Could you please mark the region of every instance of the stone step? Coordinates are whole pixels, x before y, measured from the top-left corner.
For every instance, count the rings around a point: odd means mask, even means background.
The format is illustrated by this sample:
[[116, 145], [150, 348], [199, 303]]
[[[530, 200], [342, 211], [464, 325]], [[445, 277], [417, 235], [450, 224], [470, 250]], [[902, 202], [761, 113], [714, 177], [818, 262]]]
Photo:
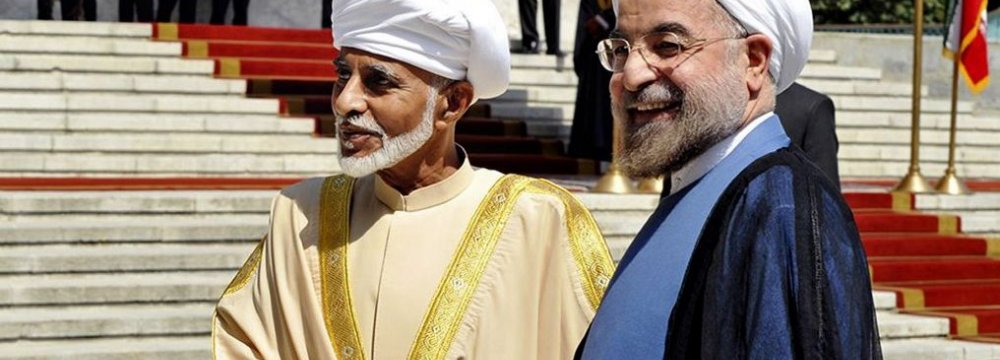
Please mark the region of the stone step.
[[837, 55], [835, 50], [822, 49], [812, 48], [808, 56], [808, 62], [813, 63], [835, 63], [837, 59]]
[[856, 67], [827, 64], [807, 64], [800, 75], [799, 79], [823, 79], [846, 80], [863, 80], [878, 81], [882, 78], [882, 73], [880, 69], [874, 68]]
[[195, 335], [193, 336], [144, 337], [101, 338], [62, 340], [23, 340], [12, 342], [0, 342], [0, 359], [11, 360], [72, 359], [77, 360], [132, 360], [137, 359], [150, 360], [211, 359], [211, 342], [208, 335]]
[[576, 94], [577, 92], [575, 87], [541, 87], [519, 86], [511, 86], [506, 92], [497, 98], [489, 99], [490, 102], [508, 102], [512, 103], [549, 102], [575, 104]]
[[[912, 100], [907, 97], [883, 97], [861, 96], [842, 96], [836, 95], [831, 97], [838, 112], [843, 111], [897, 112], [904, 112], [909, 115], [912, 110]], [[950, 101], [946, 100], [924, 98], [921, 102], [921, 113], [941, 113], [950, 114], [951, 108]], [[967, 101], [960, 101], [958, 104], [958, 113], [969, 113], [973, 111], [974, 103]]]
[[0, 33], [0, 52], [8, 54], [56, 54], [79, 55], [130, 56], [161, 57], [180, 57], [182, 53], [182, 44], [169, 42], [155, 42], [148, 39], [136, 38], [119, 38], [84, 36], [71, 36], [44, 34], [8, 34]]
[[521, 68], [511, 72], [511, 86], [528, 86], [544, 88], [552, 87], [572, 89], [576, 90], [577, 76], [572, 70], [560, 71], [554, 71], [549, 69]]
[[217, 300], [237, 271], [195, 271], [173, 272], [94, 274], [6, 275], [0, 275], [0, 280], [5, 286], [0, 289], [0, 306], [56, 305], [111, 304], [202, 302], [211, 302]]
[[[831, 80], [812, 78], [799, 79], [800, 83], [816, 91], [829, 95], [862, 95], [910, 97], [912, 93], [912, 85], [907, 83], [901, 83], [887, 82]], [[926, 96], [928, 92], [927, 86], [921, 87], [921, 95]]]
[[255, 99], [227, 96], [187, 95], [108, 94], [45, 94], [17, 92], [3, 94], [0, 98], [0, 111], [50, 111], [87, 112], [91, 111], [108, 112], [194, 113], [239, 114], [260, 114], [277, 115], [280, 109], [278, 99]]
[[187, 154], [180, 155], [162, 154], [111, 154], [94, 152], [84, 153], [60, 153], [58, 157], [51, 154], [20, 152], [4, 152], [0, 160], [0, 176], [42, 177], [47, 176], [113, 176], [207, 177], [221, 176], [234, 177], [300, 177], [332, 174], [338, 172], [340, 167], [336, 156], [303, 154], [288, 155], [280, 154]]
[[[911, 129], [895, 129], [855, 128], [839, 127], [836, 131], [839, 142], [842, 147], [846, 144], [869, 144], [902, 145], [909, 146], [911, 141]], [[985, 130], [971, 131], [964, 131], [960, 129], [956, 134], [956, 143], [962, 148], [999, 148], [1000, 144], [997, 140], [1000, 135], [1000, 131]], [[947, 146], [949, 142], [949, 131], [941, 129], [922, 129], [920, 133], [921, 144], [929, 146], [938, 145]]]
[[22, 34], [45, 35], [92, 36], [124, 38], [140, 38], [149, 39], [152, 35], [152, 26], [148, 24], [107, 22], [78, 22], [46, 21], [0, 20], [0, 34]]
[[129, 57], [104, 56], [13, 54], [0, 54], [0, 71], [46, 72], [50, 71], [73, 72], [122, 73], [147, 74], [167, 74], [212, 75], [215, 67], [215, 62], [211, 60], [192, 60], [177, 58]]
[[949, 322], [948, 318], [902, 314], [890, 311], [876, 311], [880, 339], [887, 339], [922, 338], [925, 337], [943, 337], [948, 335], [949, 329]]
[[967, 341], [952, 340], [942, 337], [935, 337], [931, 338], [911, 339], [882, 339], [881, 346], [883, 355], [885, 360], [938, 360], [942, 359], [957, 360], [977, 360], [996, 359], [1000, 358], [1000, 345]]
[[211, 330], [211, 316], [215, 306], [210, 302], [203, 303], [120, 305], [42, 307], [20, 307], [0, 309], [0, 341], [27, 340], [46, 340], [97, 337], [121, 337], [176, 336], [209, 335]]
[[242, 133], [293, 134], [312, 135], [316, 127], [315, 120], [311, 118], [285, 118], [271, 114], [228, 114], [194, 113], [183, 114], [132, 112], [105, 112], [30, 111], [0, 111], [0, 132], [28, 131], [45, 132], [72, 132], [77, 133], [100, 132], [181, 133], [220, 133], [237, 134]]
[[[880, 144], [858, 143], [842, 143], [838, 152], [838, 160], [857, 160], [910, 161], [910, 144]], [[992, 164], [996, 166], [1000, 165], [1000, 157], [997, 157], [997, 146], [988, 147], [964, 145], [956, 147], [956, 161], [960, 163], [975, 164]], [[948, 149], [946, 145], [922, 144], [920, 148], [920, 158], [921, 162], [947, 161], [948, 155]]]
[[315, 137], [296, 135], [199, 134], [173, 134], [166, 136], [159, 134], [125, 133], [67, 133], [57, 134], [15, 133], [13, 134], [0, 134], [0, 151], [58, 153], [98, 152], [134, 154], [149, 154], [154, 153], [177, 154], [191, 153], [198, 154], [316, 154], [333, 155], [339, 153], [339, 141], [334, 138]]
[[978, 211], [974, 212], [964, 211], [949, 211], [945, 213], [959, 215], [961, 219], [961, 226], [964, 233], [973, 234], [979, 234], [990, 235], [1000, 233], [1000, 211]]
[[[867, 128], [894, 128], [910, 130], [912, 126], [912, 116], [910, 112], [868, 112], [845, 109], [838, 109], [836, 113], [836, 122], [838, 127]], [[1000, 131], [1000, 118], [966, 113], [959, 113], [957, 117], [957, 128], [961, 131], [985, 130], [994, 131]], [[950, 113], [932, 113], [924, 111], [920, 116], [920, 129], [933, 129], [946, 130], [950, 129]]]
[[[909, 160], [842, 160], [838, 161], [841, 178], [901, 178], [906, 174], [909, 167]], [[1000, 167], [995, 164], [984, 164], [980, 163], [966, 164], [958, 161], [956, 168], [960, 178], [1000, 178]], [[930, 161], [922, 157], [920, 165], [922, 174], [929, 179], [935, 179], [943, 175], [946, 167], [946, 160]]]
[[951, 211], [1000, 211], [1000, 192], [979, 192], [979, 193], [967, 195], [953, 195], [921, 194], [917, 195], [914, 207], [920, 210]]
[[59, 215], [79, 213], [88, 214], [118, 214], [125, 215], [148, 214], [195, 214], [268, 213], [271, 201], [278, 191], [266, 190], [183, 191], [176, 191], [46, 191], [0, 192], [0, 214], [44, 214]]
[[90, 219], [79, 221], [58, 220], [52, 221], [28, 221], [5, 223], [0, 224], [0, 245], [29, 245], [69, 243], [147, 243], [170, 242], [190, 243], [197, 242], [210, 242], [255, 241], [261, 239], [267, 231], [267, 221], [261, 221], [261, 215], [228, 215], [224, 217], [209, 217], [201, 219], [176, 219], [170, 220], [160, 219], [154, 222], [142, 222], [126, 220], [116, 221], [97, 221]]
[[69, 73], [57, 72], [0, 72], [0, 91], [30, 91], [34, 93], [43, 92], [68, 92], [72, 93], [99, 92], [151, 93], [160, 94], [204, 94], [237, 95], [241, 98], [246, 92], [246, 80], [219, 79], [198, 75], [156, 75], [122, 74]]
[[203, 270], [234, 270], [239, 268], [253, 249], [254, 243], [238, 243], [236, 244], [110, 244], [5, 246], [0, 254], [0, 274], [37, 274], [60, 273], [152, 271]]
[[884, 291], [873, 291], [873, 297], [874, 305], [876, 310], [896, 310], [896, 296], [894, 292]]

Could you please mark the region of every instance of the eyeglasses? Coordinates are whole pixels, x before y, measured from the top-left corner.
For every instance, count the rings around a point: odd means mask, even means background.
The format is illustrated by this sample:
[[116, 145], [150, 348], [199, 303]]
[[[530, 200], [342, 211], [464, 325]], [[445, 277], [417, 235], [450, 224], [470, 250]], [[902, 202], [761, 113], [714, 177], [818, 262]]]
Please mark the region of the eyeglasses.
[[647, 64], [658, 67], [663, 65], [664, 60], [676, 59], [680, 54], [693, 49], [705, 46], [717, 41], [743, 38], [747, 36], [727, 37], [704, 39], [693, 39], [687, 43], [683, 42], [677, 34], [670, 32], [653, 32], [645, 35], [636, 40], [637, 46], [632, 46], [627, 40], [620, 38], [609, 38], [598, 43], [596, 52], [599, 56], [602, 66], [609, 71], [617, 73], [623, 70], [627, 59], [631, 52], [638, 50], [640, 55]]

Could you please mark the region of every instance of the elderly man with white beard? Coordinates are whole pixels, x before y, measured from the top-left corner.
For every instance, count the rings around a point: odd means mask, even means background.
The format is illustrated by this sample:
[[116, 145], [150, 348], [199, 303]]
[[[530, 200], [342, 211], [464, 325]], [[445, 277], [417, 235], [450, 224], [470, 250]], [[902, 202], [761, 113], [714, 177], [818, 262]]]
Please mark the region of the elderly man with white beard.
[[343, 175], [307, 180], [283, 190], [273, 201], [269, 231], [223, 294], [216, 309], [213, 324], [213, 352], [218, 359], [563, 359], [571, 357], [596, 310], [613, 270], [610, 254], [591, 215], [570, 193], [547, 181], [474, 168], [463, 149], [455, 143], [455, 125], [476, 99], [498, 96], [508, 88], [510, 60], [506, 28], [491, 0], [346, 0], [333, 2], [334, 45], [340, 50], [332, 102], [337, 118]]
[[617, 28], [597, 47], [604, 66], [613, 73], [610, 85], [614, 118], [624, 125], [623, 170], [635, 176], [667, 175], [672, 187], [624, 255], [577, 356], [584, 359], [872, 359], [882, 358], [866, 259], [851, 212], [837, 188], [790, 142], [774, 112], [775, 96], [793, 83], [806, 63], [813, 31], [810, 3], [806, 0], [616, 0]]

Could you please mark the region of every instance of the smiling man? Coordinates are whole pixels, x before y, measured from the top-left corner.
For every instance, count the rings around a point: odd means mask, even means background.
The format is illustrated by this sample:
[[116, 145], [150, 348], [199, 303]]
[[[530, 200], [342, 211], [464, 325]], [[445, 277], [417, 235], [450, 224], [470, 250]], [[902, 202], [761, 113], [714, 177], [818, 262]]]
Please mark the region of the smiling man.
[[812, 16], [808, 0], [621, 0], [614, 4], [619, 23], [611, 37], [597, 46], [603, 65], [613, 73], [610, 85], [614, 117], [624, 126], [624, 147], [620, 160], [624, 170], [636, 177], [667, 175], [671, 182], [671, 194], [665, 197], [624, 255], [578, 355], [585, 359], [872, 359], [881, 357], [866, 259], [852, 215], [836, 187], [790, 142], [774, 112], [775, 96], [792, 84], [806, 63], [812, 35]]
[[333, 99], [341, 148], [340, 162], [345, 175], [308, 180], [283, 190], [272, 204], [270, 231], [225, 291], [217, 307], [212, 331], [216, 358], [315, 359], [561, 359], [571, 357], [596, 310], [614, 268], [608, 250], [590, 214], [571, 194], [549, 182], [472, 167], [464, 150], [455, 143], [455, 125], [476, 99], [498, 96], [507, 89], [511, 62], [505, 27], [491, 0], [361, 0], [333, 2], [334, 46], [340, 49]]

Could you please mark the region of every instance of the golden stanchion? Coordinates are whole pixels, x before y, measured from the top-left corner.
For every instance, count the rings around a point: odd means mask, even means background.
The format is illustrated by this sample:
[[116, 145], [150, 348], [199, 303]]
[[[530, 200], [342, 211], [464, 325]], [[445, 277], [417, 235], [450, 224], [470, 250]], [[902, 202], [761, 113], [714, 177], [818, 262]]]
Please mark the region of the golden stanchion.
[[634, 193], [636, 190], [631, 179], [622, 172], [619, 167], [617, 161], [620, 152], [621, 130], [619, 124], [619, 119], [613, 119], [613, 128], [612, 161], [607, 172], [600, 178], [593, 188], [592, 192], [621, 194]]
[[949, 145], [949, 155], [947, 168], [944, 175], [939, 179], [936, 190], [941, 193], [955, 195], [971, 194], [971, 192], [961, 179], [956, 175], [955, 162], [956, 135], [957, 129], [957, 108], [958, 86], [959, 62], [961, 58], [961, 48], [953, 54], [953, 70], [952, 83], [950, 124]]
[[896, 192], [917, 193], [928, 193], [934, 191], [920, 173], [919, 160], [920, 130], [921, 100], [922, 65], [923, 7], [923, 0], [915, 0], [915, 7], [913, 77], [912, 104], [911, 153], [911, 159], [908, 172], [892, 191]]
[[637, 187], [638, 191], [642, 193], [661, 194], [663, 190], [663, 185], [664, 177], [660, 176], [656, 177], [645, 178], [640, 181]]

